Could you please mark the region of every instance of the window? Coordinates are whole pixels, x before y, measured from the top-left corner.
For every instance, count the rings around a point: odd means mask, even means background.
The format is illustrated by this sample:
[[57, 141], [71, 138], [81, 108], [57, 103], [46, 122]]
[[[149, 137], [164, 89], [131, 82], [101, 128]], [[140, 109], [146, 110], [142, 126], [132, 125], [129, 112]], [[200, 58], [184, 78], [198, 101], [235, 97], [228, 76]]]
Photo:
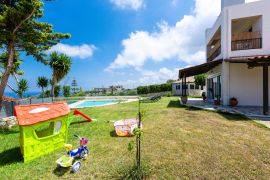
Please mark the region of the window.
[[186, 84], [184, 84], [182, 85], [183, 89], [188, 89], [188, 85]]
[[57, 121], [56, 123], [55, 130], [55, 134], [58, 134], [60, 132], [61, 126], [61, 121]]
[[35, 132], [38, 138], [42, 138], [50, 136], [54, 134], [54, 122], [49, 122], [51, 123], [43, 124], [39, 127], [36, 129], [35, 128]]
[[181, 86], [180, 85], [176, 85], [176, 90], [180, 90], [181, 88]]
[[198, 90], [199, 89], [199, 85], [195, 85], [195, 89]]
[[194, 84], [190, 84], [190, 89], [193, 90], [194, 90], [195, 86], [194, 88]]

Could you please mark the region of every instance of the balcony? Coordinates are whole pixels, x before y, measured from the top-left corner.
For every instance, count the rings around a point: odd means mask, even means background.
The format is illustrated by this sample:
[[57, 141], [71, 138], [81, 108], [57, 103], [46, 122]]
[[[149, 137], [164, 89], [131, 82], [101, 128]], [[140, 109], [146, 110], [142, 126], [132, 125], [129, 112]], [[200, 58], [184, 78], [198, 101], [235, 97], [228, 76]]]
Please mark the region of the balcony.
[[262, 40], [261, 36], [259, 32], [242, 32], [244, 33], [235, 34], [232, 36], [232, 40], [231, 45], [232, 51], [246, 50], [253, 49], [261, 49], [262, 47]]
[[221, 54], [221, 47], [220, 44], [217, 48], [216, 47], [214, 51], [211, 51], [210, 49], [209, 55], [207, 59], [207, 62], [209, 62], [213, 60]]

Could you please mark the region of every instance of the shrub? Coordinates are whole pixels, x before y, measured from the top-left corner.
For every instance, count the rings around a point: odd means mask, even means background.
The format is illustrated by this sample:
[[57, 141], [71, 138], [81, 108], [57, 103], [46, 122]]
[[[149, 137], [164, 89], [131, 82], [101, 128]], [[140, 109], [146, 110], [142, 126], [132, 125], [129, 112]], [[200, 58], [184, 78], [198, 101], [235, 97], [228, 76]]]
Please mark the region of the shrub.
[[61, 89], [61, 86], [60, 85], [56, 85], [54, 89], [54, 95], [55, 97], [59, 97]]
[[165, 83], [163, 84], [159, 84], [147, 86], [139, 86], [137, 89], [137, 93], [140, 94], [158, 93], [161, 92], [172, 91], [172, 83]]
[[71, 87], [69, 86], [63, 86], [63, 94], [65, 97], [69, 97], [70, 95]]

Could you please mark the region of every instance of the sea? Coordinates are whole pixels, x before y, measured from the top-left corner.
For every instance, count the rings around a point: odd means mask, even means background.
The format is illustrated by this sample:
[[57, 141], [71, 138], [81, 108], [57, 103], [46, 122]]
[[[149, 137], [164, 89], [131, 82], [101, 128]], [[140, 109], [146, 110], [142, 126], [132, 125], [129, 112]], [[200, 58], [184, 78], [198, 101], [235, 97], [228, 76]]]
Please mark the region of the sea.
[[[37, 97], [42, 93], [40, 92], [25, 92], [23, 96], [24, 98], [31, 97]], [[16, 93], [12, 92], [5, 92], [4, 95], [5, 96], [16, 98], [20, 98], [19, 97]]]

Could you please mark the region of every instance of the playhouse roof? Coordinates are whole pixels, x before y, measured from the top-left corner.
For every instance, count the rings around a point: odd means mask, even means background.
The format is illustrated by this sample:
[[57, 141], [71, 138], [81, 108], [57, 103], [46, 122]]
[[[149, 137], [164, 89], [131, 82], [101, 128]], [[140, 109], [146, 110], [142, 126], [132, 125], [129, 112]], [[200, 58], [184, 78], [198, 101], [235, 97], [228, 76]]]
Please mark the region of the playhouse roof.
[[57, 103], [47, 104], [41, 104], [25, 105], [15, 106], [15, 116], [16, 116], [18, 120], [18, 124], [21, 126], [25, 126], [30, 125], [49, 120], [69, 114], [70, 110], [66, 102], [55, 102]]

